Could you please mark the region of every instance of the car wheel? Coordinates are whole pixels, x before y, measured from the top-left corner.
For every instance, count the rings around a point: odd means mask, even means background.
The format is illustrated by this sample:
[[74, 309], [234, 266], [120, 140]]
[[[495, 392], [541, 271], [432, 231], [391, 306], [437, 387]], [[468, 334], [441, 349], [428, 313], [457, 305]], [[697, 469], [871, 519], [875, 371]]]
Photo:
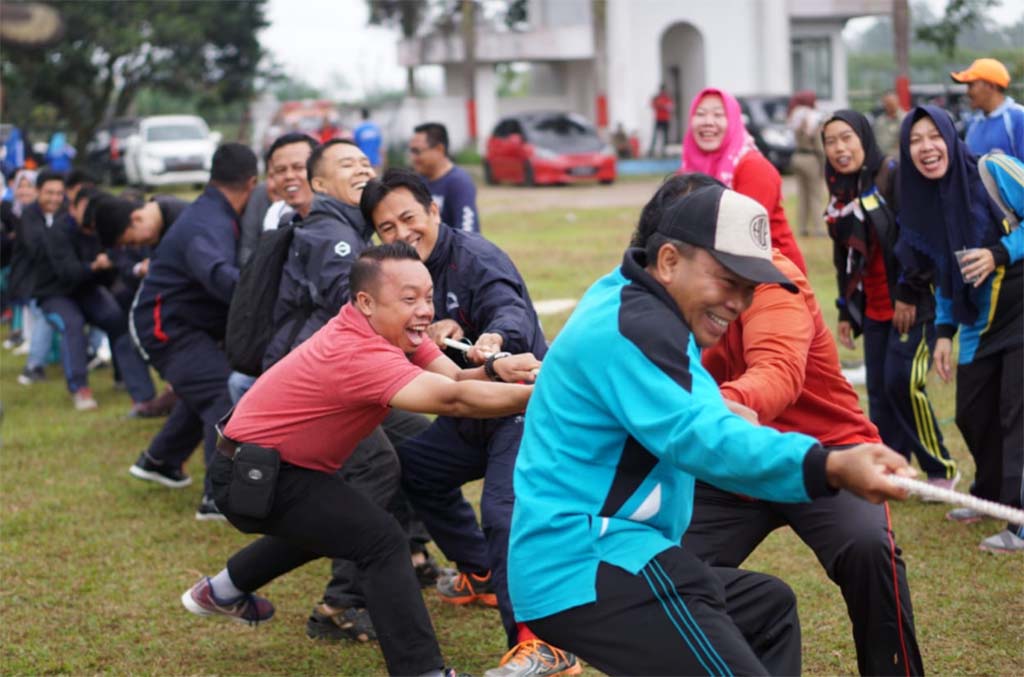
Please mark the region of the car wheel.
[[599, 183], [603, 185], [609, 185], [613, 184], [615, 179], [602, 179], [598, 181], [600, 182]]
[[482, 160], [482, 167], [485, 184], [491, 186], [496, 185], [496, 181], [493, 175], [493, 173], [489, 164], [486, 160]]
[[534, 186], [536, 185], [534, 173], [532, 166], [529, 161], [524, 161], [523, 172], [523, 185], [528, 186]]

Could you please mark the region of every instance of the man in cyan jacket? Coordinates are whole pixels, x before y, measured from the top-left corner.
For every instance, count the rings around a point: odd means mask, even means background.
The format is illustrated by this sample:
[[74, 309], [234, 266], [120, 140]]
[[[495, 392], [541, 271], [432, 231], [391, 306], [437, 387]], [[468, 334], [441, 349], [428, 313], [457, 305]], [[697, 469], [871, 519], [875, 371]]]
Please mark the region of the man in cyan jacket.
[[804, 504], [846, 488], [875, 502], [907, 496], [883, 475], [887, 472], [912, 473], [902, 456], [879, 444], [862, 444], [845, 451], [827, 450], [809, 436], [752, 425], [750, 409], [724, 401], [713, 379], [700, 364], [701, 349], [714, 345], [749, 304], [758, 283], [783, 287], [782, 295], [798, 289], [772, 262], [767, 212], [751, 198], [717, 186], [703, 188], [664, 204], [644, 247], [627, 249], [622, 265], [596, 282], [583, 297], [548, 354], [528, 409], [526, 428], [515, 470], [516, 499], [509, 559], [509, 587], [517, 616], [543, 639], [569, 649], [606, 674], [800, 674], [800, 632], [793, 592], [782, 582], [767, 575], [703, 563], [681, 539], [702, 510], [694, 505], [694, 480], [701, 479], [727, 490], [773, 501]]
[[[694, 492], [693, 516], [683, 540], [684, 548], [713, 566], [738, 567], [772, 530], [789, 524], [813, 552], [842, 591], [852, 623], [861, 674], [922, 674], [923, 665], [916, 641], [911, 600], [904, 567], [885, 506], [874, 505], [848, 492], [817, 497], [809, 503], [790, 503], [777, 500], [757, 500], [698, 480]], [[814, 437], [827, 451], [882, 441], [877, 429], [860, 408], [857, 394], [842, 375], [836, 345], [806, 278], [794, 264], [776, 249], [771, 251], [771, 263], [794, 284], [796, 294], [776, 284], [757, 285], [749, 306], [729, 321], [720, 337], [702, 351], [702, 364], [719, 385], [723, 398], [755, 411], [760, 424], [782, 432], [795, 432]], [[716, 181], [703, 175], [682, 175], [668, 180], [644, 209], [634, 241], [645, 246], [672, 202], [692, 189], [722, 189]], [[763, 455], [775, 454], [774, 448], [764, 447]]]
[[[220, 343], [224, 337], [228, 307], [239, 275], [236, 260], [238, 220], [256, 180], [257, 166], [255, 154], [245, 145], [232, 143], [219, 146], [213, 158], [210, 182], [199, 198], [182, 213], [157, 247], [136, 298], [131, 317], [132, 333], [145, 357], [173, 387], [179, 399], [169, 419], [129, 471], [133, 476], [177, 489], [192, 483], [181, 467], [198, 443], [203, 440], [207, 465], [215, 452], [215, 423], [231, 408], [226, 383], [231, 370]], [[197, 520], [223, 519], [209, 495], [209, 480], [196, 516]]]

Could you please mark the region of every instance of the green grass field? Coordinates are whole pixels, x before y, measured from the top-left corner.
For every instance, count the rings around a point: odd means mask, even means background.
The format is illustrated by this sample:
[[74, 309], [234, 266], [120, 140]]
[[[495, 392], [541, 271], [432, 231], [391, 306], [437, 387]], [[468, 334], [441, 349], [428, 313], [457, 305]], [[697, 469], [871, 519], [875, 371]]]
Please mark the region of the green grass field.
[[[194, 459], [188, 469], [198, 480], [186, 490], [165, 490], [130, 478], [126, 470], [162, 422], [127, 420], [128, 398], [112, 389], [110, 370], [93, 371], [91, 384], [102, 408], [97, 412], [75, 413], [56, 366], [48, 369], [49, 381], [25, 389], [15, 381], [24, 361], [5, 351], [0, 358], [3, 448], [0, 454], [0, 672], [7, 675], [125, 673], [161, 675], [315, 674], [378, 675], [384, 670], [376, 645], [328, 644], [306, 640], [303, 623], [327, 580], [328, 562], [315, 562], [273, 583], [262, 590], [278, 607], [274, 621], [256, 629], [197, 618], [183, 610], [177, 598], [201, 574], [219, 571], [228, 555], [251, 539], [224, 524], [196, 522], [192, 517], [201, 492], [202, 462]], [[927, 669], [933, 674], [1019, 675], [1024, 668], [1024, 558], [979, 553], [976, 543], [1003, 527], [993, 521], [964, 527], [943, 521], [945, 506], [910, 501], [893, 507], [896, 534], [908, 566], [918, 634]], [[639, 209], [560, 209], [527, 214], [487, 213], [487, 234], [507, 251], [521, 268], [535, 300], [580, 296], [592, 281], [618, 263]], [[797, 591], [802, 619], [805, 673], [821, 676], [857, 672], [844, 602], [809, 550], [787, 530], [779, 530], [766, 541], [745, 566], [779, 575]], [[500, 623], [494, 610], [442, 607], [428, 591], [426, 598], [448, 663], [476, 675], [495, 665], [504, 649]], [[834, 325], [834, 284], [826, 239], [801, 241], [827, 320]], [[933, 378], [930, 387], [946, 440], [968, 481], [974, 470], [952, 420], [954, 389]], [[568, 314], [543, 318], [548, 337], [555, 336]], [[842, 351], [843, 359], [860, 359], [859, 352]], [[480, 487], [471, 485], [467, 492], [475, 498]]]

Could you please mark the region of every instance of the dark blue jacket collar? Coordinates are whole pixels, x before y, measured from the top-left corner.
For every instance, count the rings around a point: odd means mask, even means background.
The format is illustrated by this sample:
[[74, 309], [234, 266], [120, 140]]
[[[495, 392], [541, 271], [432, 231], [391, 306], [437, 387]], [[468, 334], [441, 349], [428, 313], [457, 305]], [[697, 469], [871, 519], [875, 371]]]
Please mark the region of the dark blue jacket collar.
[[687, 323], [674, 299], [670, 296], [664, 286], [652, 277], [646, 270], [647, 261], [645, 251], [639, 248], [629, 248], [625, 252], [621, 266], [622, 274], [633, 283], [643, 288], [660, 301], [688, 327]]
[[434, 247], [425, 264], [432, 277], [435, 278], [451, 260], [456, 237], [455, 231], [450, 227], [443, 223], [439, 223], [438, 228], [438, 235]]

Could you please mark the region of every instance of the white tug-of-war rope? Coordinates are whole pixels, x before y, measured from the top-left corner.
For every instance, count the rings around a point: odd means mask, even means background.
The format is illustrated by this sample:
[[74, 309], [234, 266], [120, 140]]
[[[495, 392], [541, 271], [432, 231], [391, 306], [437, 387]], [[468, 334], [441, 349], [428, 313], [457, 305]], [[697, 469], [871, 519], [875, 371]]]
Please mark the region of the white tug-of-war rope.
[[1018, 509], [951, 490], [933, 486], [926, 482], [897, 475], [888, 475], [889, 480], [894, 484], [924, 498], [959, 505], [989, 516], [1015, 524], [1024, 524], [1024, 510]]
[[[924, 498], [966, 507], [988, 516], [1015, 524], [1024, 524], [1024, 510], [1016, 509], [1005, 505], [982, 499], [966, 494], [947, 489], [936, 487], [926, 482], [897, 475], [889, 475], [889, 480], [894, 484]], [[446, 346], [465, 352], [469, 350], [472, 346], [466, 343], [447, 338], [442, 339]]]

